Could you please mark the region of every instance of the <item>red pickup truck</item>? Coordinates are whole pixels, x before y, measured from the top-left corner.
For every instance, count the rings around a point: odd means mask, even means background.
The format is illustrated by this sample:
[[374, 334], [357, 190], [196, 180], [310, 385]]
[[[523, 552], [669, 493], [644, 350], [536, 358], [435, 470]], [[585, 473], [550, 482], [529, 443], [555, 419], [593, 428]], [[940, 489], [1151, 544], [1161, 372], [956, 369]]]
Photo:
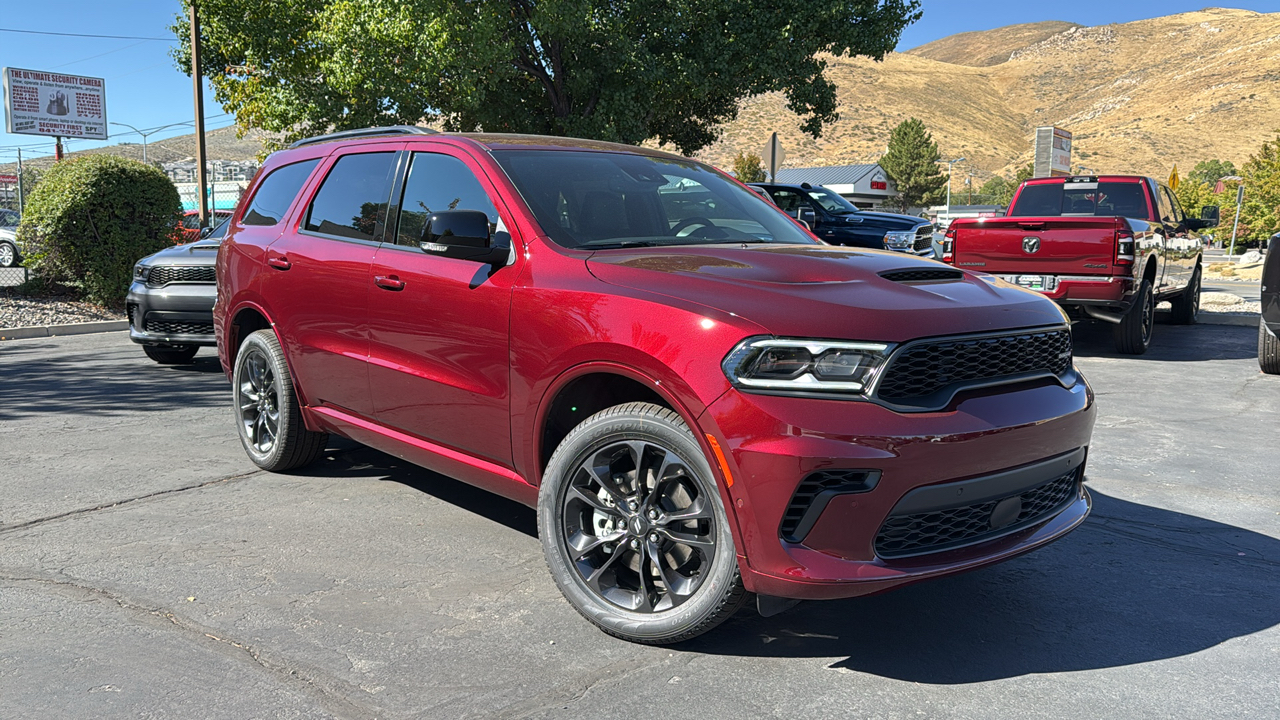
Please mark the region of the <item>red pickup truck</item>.
[[1032, 179], [1021, 184], [1004, 217], [955, 220], [948, 229], [943, 244], [943, 261], [964, 269], [988, 273], [1025, 288], [1041, 292], [1078, 317], [1085, 316], [1112, 323], [1118, 352], [1142, 355], [1149, 346], [1157, 303], [1171, 301], [1174, 323], [1194, 324], [1199, 307], [1202, 241], [1195, 231], [1217, 225], [1218, 207], [1205, 207], [1198, 219], [1185, 215], [1171, 189], [1152, 178], [1135, 176], [1076, 176]]

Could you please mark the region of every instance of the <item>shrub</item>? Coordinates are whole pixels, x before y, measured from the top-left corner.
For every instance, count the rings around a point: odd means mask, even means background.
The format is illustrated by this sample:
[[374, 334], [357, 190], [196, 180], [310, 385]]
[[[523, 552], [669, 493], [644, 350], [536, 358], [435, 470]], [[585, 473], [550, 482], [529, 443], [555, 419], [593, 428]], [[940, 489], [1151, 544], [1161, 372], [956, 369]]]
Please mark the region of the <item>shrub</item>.
[[181, 203], [176, 188], [161, 170], [134, 160], [107, 155], [91, 155], [56, 164], [50, 168], [28, 200], [18, 232], [21, 243], [25, 245], [29, 268], [46, 283], [61, 283], [78, 287], [86, 299], [113, 307], [122, 306], [131, 280], [132, 268], [137, 260], [176, 242]]

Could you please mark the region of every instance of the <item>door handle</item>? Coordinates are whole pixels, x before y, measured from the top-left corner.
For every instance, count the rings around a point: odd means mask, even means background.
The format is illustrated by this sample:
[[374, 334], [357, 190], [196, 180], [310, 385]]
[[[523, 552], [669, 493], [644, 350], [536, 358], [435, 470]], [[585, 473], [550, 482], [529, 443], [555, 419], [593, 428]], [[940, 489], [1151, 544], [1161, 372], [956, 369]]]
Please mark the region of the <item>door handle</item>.
[[287, 270], [291, 268], [291, 262], [282, 256], [283, 257], [276, 257], [267, 259], [267, 264], [272, 267], [281, 270]]
[[387, 290], [396, 291], [404, 290], [406, 282], [393, 275], [391, 276], [375, 276], [375, 284], [379, 287]]

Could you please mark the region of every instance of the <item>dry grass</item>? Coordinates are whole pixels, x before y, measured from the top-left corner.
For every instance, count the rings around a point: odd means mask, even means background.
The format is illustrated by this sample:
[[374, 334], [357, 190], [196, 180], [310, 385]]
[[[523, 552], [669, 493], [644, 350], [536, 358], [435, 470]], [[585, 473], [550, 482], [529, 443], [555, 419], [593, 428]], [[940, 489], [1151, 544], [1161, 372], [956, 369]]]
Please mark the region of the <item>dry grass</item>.
[[[1031, 137], [1036, 126], [1057, 124], [1075, 132], [1074, 161], [1097, 172], [1136, 173], [1165, 177], [1175, 161], [1185, 174], [1199, 159], [1219, 158], [1241, 163], [1280, 127], [1280, 94], [1273, 89], [1280, 80], [1280, 14], [1224, 9], [1210, 9], [1131, 23], [1085, 28], [1055, 22], [953, 36], [905, 53], [893, 53], [880, 63], [858, 58], [829, 58], [829, 77], [838, 85], [841, 119], [818, 140], [802, 135], [781, 94], [766, 95], [744, 101], [739, 118], [727, 126], [721, 140], [698, 155], [724, 168], [738, 150], [758, 150], [775, 129], [783, 139], [789, 167], [874, 161], [883, 152], [890, 128], [908, 117], [919, 117], [930, 128], [945, 157], [965, 156], [981, 180], [996, 171], [1008, 175], [1032, 159]], [[986, 65], [999, 56], [1012, 59]]]

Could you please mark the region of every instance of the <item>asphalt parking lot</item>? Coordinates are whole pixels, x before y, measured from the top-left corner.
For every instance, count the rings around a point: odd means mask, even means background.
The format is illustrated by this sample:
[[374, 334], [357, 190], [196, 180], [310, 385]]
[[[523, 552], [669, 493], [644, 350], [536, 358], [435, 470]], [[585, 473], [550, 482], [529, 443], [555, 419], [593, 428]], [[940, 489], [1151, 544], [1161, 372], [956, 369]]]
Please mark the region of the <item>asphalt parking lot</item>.
[[121, 333], [0, 343], [0, 708], [2, 717], [775, 718], [1275, 718], [1280, 709], [1280, 379], [1257, 372], [1255, 328], [1158, 325], [1152, 352], [1141, 358], [1113, 356], [1107, 327], [1077, 326], [1076, 356], [1097, 393], [1100, 412], [1087, 474], [1095, 511], [1083, 527], [1054, 546], [993, 568], [859, 600], [807, 603], [767, 620], [748, 609], [713, 633], [676, 648], [650, 648], [620, 642], [595, 630], [562, 600], [543, 564], [531, 510], [346, 441], [334, 441], [323, 462], [296, 476], [257, 473], [239, 446], [231, 420], [228, 385], [209, 349], [190, 367], [156, 367]]

